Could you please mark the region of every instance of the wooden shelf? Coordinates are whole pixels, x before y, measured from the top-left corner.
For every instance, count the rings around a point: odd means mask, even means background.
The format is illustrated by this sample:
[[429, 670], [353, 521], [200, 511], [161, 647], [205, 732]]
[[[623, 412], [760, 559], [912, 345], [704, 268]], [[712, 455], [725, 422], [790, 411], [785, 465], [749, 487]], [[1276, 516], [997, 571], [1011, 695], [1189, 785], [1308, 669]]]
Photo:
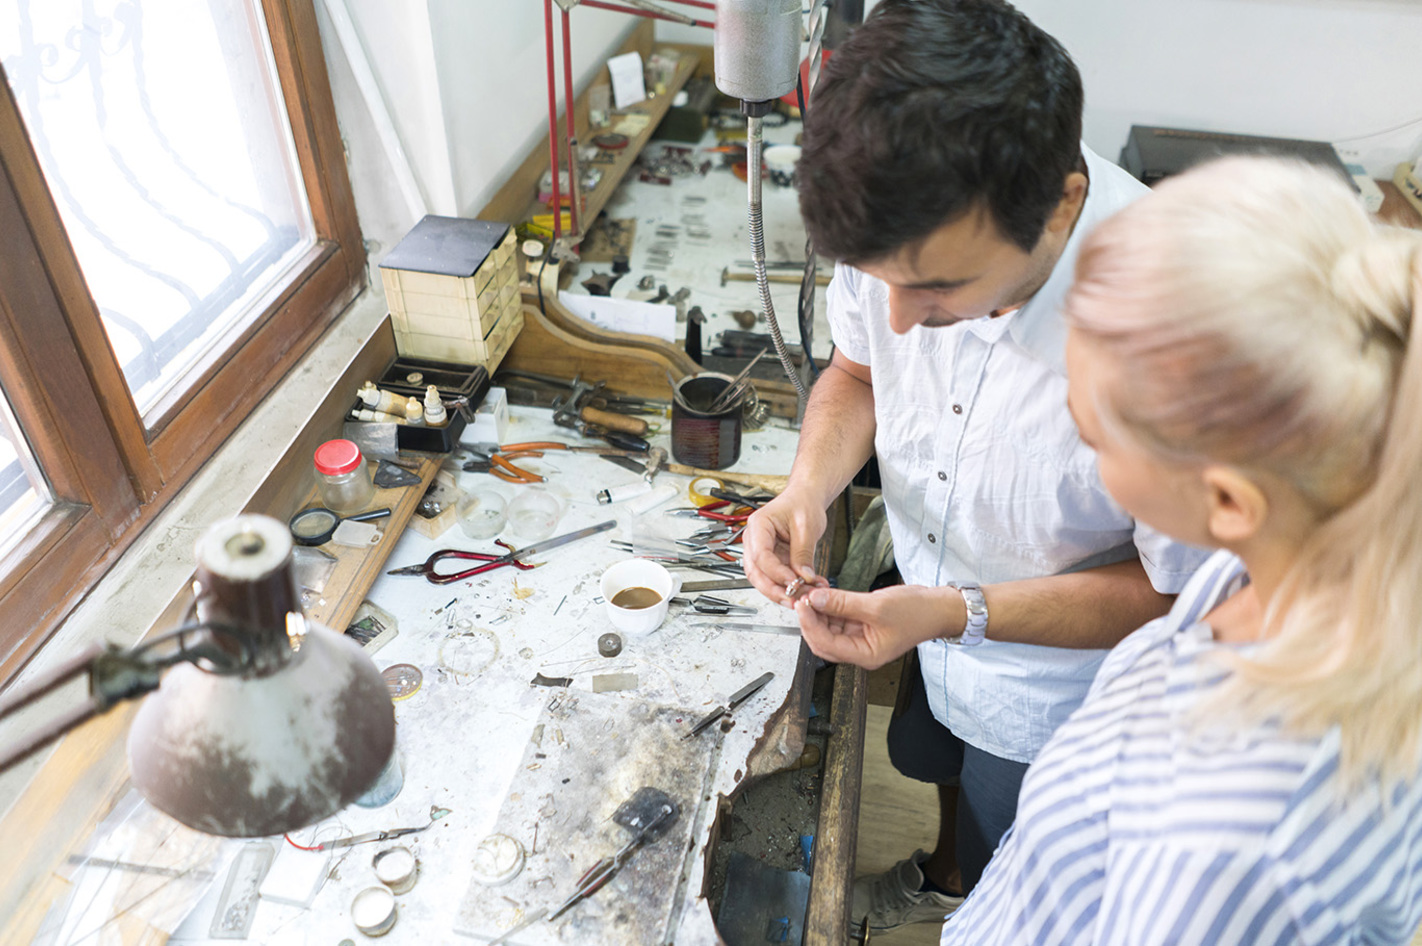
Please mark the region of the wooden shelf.
[[[382, 531], [380, 542], [368, 548], [342, 547], [329, 542], [319, 548], [337, 558], [337, 563], [321, 594], [321, 600], [304, 609], [307, 617], [339, 633], [344, 632], [387, 560], [392, 549], [403, 533], [446, 455], [430, 455], [421, 460], [419, 469], [413, 472], [420, 477], [420, 485], [390, 489], [377, 489], [369, 509], [389, 507], [392, 515], [375, 523]], [[313, 488], [303, 508], [320, 505], [319, 493]]]
[[[634, 136], [615, 164], [599, 166], [606, 168], [603, 180], [591, 193], [584, 195], [590, 222], [604, 206], [668, 109], [673, 98], [698, 71], [710, 75], [710, 47], [682, 47], [656, 42], [653, 21], [643, 19], [616, 53], [638, 52], [645, 62], [656, 49], [679, 53], [678, 67], [665, 92], [623, 111], [650, 115], [652, 119], [644, 133]], [[480, 219], [517, 224], [529, 219], [532, 213], [546, 213], [549, 209], [535, 200], [539, 179], [549, 168], [549, 138], [545, 133], [500, 189], [475, 215]], [[601, 85], [610, 86], [610, 76], [605, 68], [575, 100], [573, 107], [575, 129], [580, 142], [587, 143], [593, 135], [607, 129], [589, 127], [588, 101], [591, 88]], [[557, 119], [560, 137], [565, 126], [565, 117], [561, 114]]]
[[[664, 93], [610, 115], [611, 121], [606, 127], [580, 129], [580, 147], [588, 145], [594, 135], [615, 132], [619, 123], [630, 116], [644, 116], [649, 120], [637, 135], [628, 135], [628, 145], [616, 153], [614, 163], [593, 165], [604, 170], [596, 189], [584, 194], [583, 207], [578, 216], [579, 224], [584, 234], [610, 199], [636, 161], [670, 108], [675, 95], [681, 91], [700, 65], [700, 58], [692, 54], [682, 53], [677, 68]], [[536, 214], [549, 213], [551, 208], [537, 200], [535, 196], [523, 218], [528, 219]], [[545, 138], [544, 147], [546, 155], [547, 142]]]

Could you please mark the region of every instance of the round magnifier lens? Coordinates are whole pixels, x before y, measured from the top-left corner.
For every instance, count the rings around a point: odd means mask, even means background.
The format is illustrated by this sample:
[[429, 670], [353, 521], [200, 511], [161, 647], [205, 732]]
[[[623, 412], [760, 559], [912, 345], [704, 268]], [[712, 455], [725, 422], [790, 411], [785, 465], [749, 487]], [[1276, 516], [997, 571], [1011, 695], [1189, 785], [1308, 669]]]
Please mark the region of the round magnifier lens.
[[293, 538], [299, 544], [309, 546], [321, 545], [330, 540], [341, 520], [336, 513], [323, 507], [316, 507], [301, 511], [290, 519], [289, 525]]

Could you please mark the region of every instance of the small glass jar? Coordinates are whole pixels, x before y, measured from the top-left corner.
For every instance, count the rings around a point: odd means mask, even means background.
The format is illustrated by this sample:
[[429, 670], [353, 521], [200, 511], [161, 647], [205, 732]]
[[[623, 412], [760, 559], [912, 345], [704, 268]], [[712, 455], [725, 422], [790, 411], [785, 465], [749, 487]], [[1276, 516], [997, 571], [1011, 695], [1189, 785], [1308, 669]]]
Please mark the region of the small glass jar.
[[374, 499], [374, 486], [371, 475], [358, 446], [352, 441], [339, 439], [325, 442], [315, 451], [314, 460], [321, 502], [326, 507], [339, 514], [350, 514], [364, 509]]

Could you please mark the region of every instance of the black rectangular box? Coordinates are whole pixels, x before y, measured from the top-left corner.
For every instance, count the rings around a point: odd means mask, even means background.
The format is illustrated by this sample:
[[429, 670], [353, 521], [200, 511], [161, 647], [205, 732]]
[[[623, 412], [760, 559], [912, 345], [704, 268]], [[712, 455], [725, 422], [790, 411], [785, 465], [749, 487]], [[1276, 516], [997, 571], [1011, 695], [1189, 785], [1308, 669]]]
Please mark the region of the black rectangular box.
[[1215, 157], [1238, 154], [1263, 154], [1299, 158], [1334, 170], [1353, 187], [1351, 177], [1331, 144], [1326, 142], [1264, 137], [1248, 135], [1133, 125], [1120, 155], [1120, 166], [1148, 185]]

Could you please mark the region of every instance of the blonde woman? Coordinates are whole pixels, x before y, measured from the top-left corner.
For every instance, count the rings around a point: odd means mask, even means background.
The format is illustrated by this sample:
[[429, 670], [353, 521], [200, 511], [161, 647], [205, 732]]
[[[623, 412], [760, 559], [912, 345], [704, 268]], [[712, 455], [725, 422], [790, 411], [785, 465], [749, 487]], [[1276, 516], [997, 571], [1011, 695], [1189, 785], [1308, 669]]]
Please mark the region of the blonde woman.
[[1025, 777], [1016, 821], [974, 893], [945, 926], [941, 943], [1263, 944], [1408, 943], [1422, 918], [1422, 363], [1413, 317], [1422, 307], [1422, 234], [1373, 226], [1345, 184], [1328, 171], [1274, 159], [1235, 157], [1169, 180], [1096, 230], [1083, 247], [1068, 307], [1069, 404], [1111, 494], [1135, 518], [1186, 542], [1220, 548], [1181, 593], [1170, 614], [1141, 628], [1111, 651], [1083, 704], [1045, 746]]

